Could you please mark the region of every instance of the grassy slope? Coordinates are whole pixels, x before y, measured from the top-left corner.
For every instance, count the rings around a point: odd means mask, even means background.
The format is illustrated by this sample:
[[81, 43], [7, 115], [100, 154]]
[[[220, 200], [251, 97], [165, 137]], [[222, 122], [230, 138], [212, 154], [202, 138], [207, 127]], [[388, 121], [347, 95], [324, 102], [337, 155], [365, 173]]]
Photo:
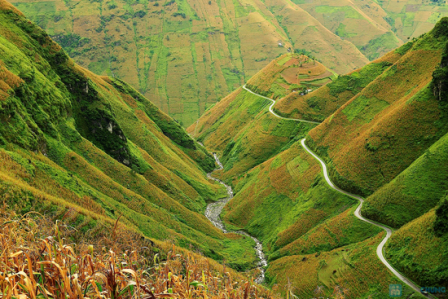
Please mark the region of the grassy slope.
[[368, 60], [352, 43], [342, 39], [333, 33], [324, 26], [316, 19], [298, 5], [286, 0], [266, 0], [264, 2], [267, 8], [275, 16], [276, 20], [287, 33], [292, 42], [295, 49], [303, 49], [309, 51], [327, 67], [341, 74], [346, 73], [359, 67], [366, 64]]
[[271, 116], [267, 109], [270, 102], [241, 89], [224, 99], [206, 113], [198, 122], [198, 130], [193, 124], [188, 130], [196, 133], [199, 140], [203, 141], [206, 146], [222, 153], [221, 161], [225, 164], [224, 171], [216, 172], [219, 177], [231, 183], [232, 179], [265, 161], [289, 146], [296, 140], [307, 133], [313, 125], [280, 120]]
[[293, 91], [302, 92], [309, 89], [316, 89], [329, 82], [335, 75], [319, 62], [304, 55], [296, 53], [289, 53], [283, 55], [272, 61], [265, 67], [251, 78], [246, 85], [249, 89], [256, 93], [270, 97], [274, 99], [279, 99], [284, 97]]
[[[435, 67], [440, 63], [443, 49], [446, 42], [447, 18], [436, 25], [435, 29], [416, 41], [403, 57], [369, 85], [356, 97], [343, 106], [322, 124], [310, 133], [320, 154], [327, 157], [333, 167], [332, 178], [343, 188], [372, 195], [368, 197], [362, 211], [365, 216], [398, 228], [384, 250], [392, 265], [423, 286], [446, 286], [446, 237], [435, 236], [433, 225], [435, 219], [434, 208], [447, 191], [446, 178], [446, 109], [445, 98], [436, 98], [432, 78]], [[341, 177], [342, 172], [348, 175]]]
[[317, 1], [308, 1], [305, 3], [300, 3], [303, 1], [292, 1], [297, 3], [319, 21], [327, 28], [340, 37], [353, 43], [370, 60], [374, 60], [401, 45], [404, 42], [398, 38], [392, 30], [391, 25], [387, 23], [385, 19], [388, 15], [377, 2], [372, 0], [366, 1], [350, 1], [345, 0], [337, 2]]
[[1, 196], [18, 211], [73, 209], [82, 212], [86, 229], [92, 229], [89, 223], [117, 219], [121, 214], [123, 222], [149, 237], [163, 240], [168, 239], [184, 247], [191, 246], [219, 260], [224, 258], [233, 266], [240, 268], [250, 267], [256, 259], [252, 240], [237, 236], [225, 236], [202, 215], [207, 202], [223, 196], [226, 191], [219, 185], [206, 179], [206, 172], [214, 168], [213, 158], [191, 139], [181, 127], [123, 81], [97, 76], [73, 63], [59, 46], [50, 39], [46, 33], [23, 17], [21, 13], [11, 8], [7, 2], [1, 1], [0, 12], [0, 64], [1, 108], [0, 112], [1, 174]]
[[[243, 228], [263, 241], [269, 258], [268, 278], [283, 285], [290, 279], [297, 295], [310, 296], [317, 285], [325, 285], [327, 296], [337, 284], [351, 290], [350, 298], [386, 297], [389, 283], [397, 282], [375, 256], [375, 250], [381, 237], [380, 230], [353, 217], [355, 202], [329, 189], [320, 174], [320, 166], [301, 147], [297, 141], [306, 129], [301, 130], [289, 143], [271, 143], [275, 129], [266, 125], [270, 116], [272, 122], [283, 122], [266, 113], [266, 103], [259, 97], [257, 106], [254, 97], [240, 88], [207, 112], [187, 130], [223, 154], [224, 170], [220, 176], [235, 185], [236, 196], [225, 208], [224, 220], [231, 226]], [[405, 223], [422, 215], [436, 205], [440, 195], [446, 190], [443, 152], [446, 129], [442, 105], [434, 98], [431, 83], [433, 71], [440, 62], [445, 41], [446, 21], [419, 40], [407, 44], [359, 70], [338, 79], [305, 97], [287, 97], [276, 105], [277, 111], [286, 115], [305, 118], [312, 115], [317, 119], [325, 119], [324, 123], [310, 130], [308, 139], [330, 163], [331, 176], [343, 188], [371, 193], [363, 212], [388, 224]], [[438, 272], [432, 272], [429, 265], [435, 260], [439, 266], [446, 262], [446, 257], [439, 255], [437, 260], [411, 254], [418, 242], [402, 251], [398, 249], [399, 240], [386, 250], [394, 265], [419, 283], [437, 284], [435, 277]], [[346, 171], [353, 172], [353, 182], [366, 182], [370, 189], [361, 187], [337, 176], [334, 168], [339, 166], [335, 161], [343, 161]], [[255, 77], [253, 89], [268, 90], [269, 86], [262, 85], [266, 81]], [[262, 155], [258, 150], [273, 147], [278, 149], [273, 155]], [[423, 187], [430, 177], [435, 178], [424, 188], [434, 187], [429, 198]], [[393, 195], [406, 201], [397, 206], [390, 199]], [[373, 192], [388, 182], [384, 189], [390, 196], [383, 197], [381, 191]], [[431, 246], [427, 238], [421, 237], [421, 248]], [[424, 282], [421, 278], [426, 273], [432, 273], [432, 278]], [[421, 201], [418, 205], [405, 211], [405, 206], [414, 205], [416, 200]], [[345, 155], [337, 160], [327, 159], [332, 156]], [[259, 158], [256, 163], [251, 163], [257, 154]], [[341, 254], [347, 248], [351, 254]], [[404, 254], [411, 255], [400, 262]], [[408, 238], [412, 232], [404, 232]], [[353, 146], [357, 146], [358, 151], [353, 151]], [[426, 154], [420, 156], [432, 145]]]
[[[218, 175], [234, 185], [235, 197], [226, 207], [223, 218], [230, 227], [241, 228], [256, 236], [264, 243], [267, 254], [273, 266], [269, 266], [269, 277], [284, 284], [289, 268], [283, 265], [284, 258], [301, 254], [314, 254], [322, 252], [326, 255], [332, 255], [331, 251], [352, 244], [357, 244], [379, 233], [381, 230], [359, 221], [353, 215], [353, 208], [355, 201], [330, 189], [320, 174], [320, 167], [312, 157], [304, 151], [298, 141], [314, 126], [277, 119], [267, 111], [268, 102], [247, 92], [242, 89], [238, 89], [215, 105], [187, 130], [210, 148], [221, 153], [225, 168]], [[270, 86], [264, 82], [276, 82], [267, 76], [278, 61], [274, 61], [271, 65], [248, 81], [253, 89], [258, 91], [269, 90]], [[312, 293], [318, 282], [304, 286], [294, 278], [295, 293], [304, 294]], [[369, 290], [363, 289], [357, 293], [365, 295], [377, 292], [384, 294], [389, 290], [382, 285]], [[302, 277], [306, 271], [318, 271], [313, 268], [304, 268], [297, 271], [297, 277]], [[348, 275], [355, 275], [354, 269], [344, 269]], [[332, 267], [340, 267], [341, 259], [333, 262]], [[389, 276], [385, 276], [384, 281], [389, 283], [395, 281]], [[325, 283], [329, 287], [334, 286], [335, 280], [330, 280]], [[280, 131], [286, 137], [281, 140]], [[364, 70], [363, 75], [372, 73]], [[375, 244], [369, 250], [373, 253]], [[359, 80], [368, 82], [369, 78]]]
[[[222, 153], [222, 160], [225, 164], [224, 172], [220, 174], [222, 178], [227, 179], [234, 177], [265, 161], [277, 153], [291, 145], [294, 141], [305, 135], [314, 125], [281, 120], [273, 117], [265, 108], [271, 103], [240, 88], [219, 102], [209, 110], [195, 123], [190, 126], [187, 130], [191, 135], [204, 143], [207, 147]], [[286, 54], [273, 61], [249, 80], [247, 86], [255, 91], [268, 96], [281, 96], [291, 92], [293, 88], [309, 88], [308, 82], [314, 75], [327, 78], [330, 74], [322, 64], [313, 61], [305, 56], [297, 54]], [[296, 73], [306, 73], [307, 78], [299, 78], [300, 84], [288, 83], [284, 78], [297, 77]]]
[[281, 115], [286, 117], [295, 118], [312, 119], [321, 121], [330, 116], [338, 109], [348, 101], [357, 95], [369, 84], [393, 64], [399, 60], [404, 55], [411, 44], [408, 44], [402, 47], [400, 51], [394, 51], [374, 61], [362, 68], [348, 74], [340, 76], [330, 83], [325, 86], [314, 91], [304, 96], [296, 93], [289, 94], [288, 96], [278, 101], [274, 106], [274, 110]]
[[[186, 126], [190, 125], [211, 105], [244, 82], [274, 58], [286, 52], [295, 42], [297, 48], [315, 51], [315, 56], [323, 61], [326, 66], [341, 74], [360, 67], [368, 61], [350, 42], [344, 41], [329, 31], [310, 15], [291, 2], [279, 15], [285, 17], [280, 21], [275, 18], [276, 7], [286, 6], [285, 0], [270, 1], [268, 9], [262, 2], [237, 0], [201, 1], [182, 0], [140, 1], [109, 0], [104, 2], [76, 1], [36, 1], [20, 0], [12, 2], [63, 46], [77, 63], [96, 73], [121, 78], [135, 87], [164, 111]], [[286, 27], [295, 26], [299, 18], [303, 24], [293, 30], [284, 31]], [[278, 41], [282, 41], [284, 47], [278, 47]], [[309, 43], [302, 40], [314, 41]]]
[[[289, 280], [294, 287], [294, 293], [300, 297], [309, 298], [320, 295], [324, 297], [341, 298], [388, 298], [389, 284], [401, 284], [379, 261], [376, 255], [376, 246], [384, 236], [383, 233], [362, 242], [338, 248], [331, 251], [314, 254], [304, 255], [295, 255], [281, 258], [271, 263], [267, 273], [268, 277], [274, 282], [283, 285], [287, 284]], [[403, 296], [407, 298], [423, 298], [406, 287], [403, 287]], [[320, 291], [317, 290], [320, 285]]]
[[378, 2], [387, 13], [386, 21], [391, 25], [392, 29], [400, 39], [405, 40], [409, 38], [416, 38], [432, 29], [437, 22], [443, 17], [448, 16], [448, 11], [446, 8], [446, 3], [443, 1], [413, 1], [409, 0], [399, 1], [386, 0]]
[[405, 170], [402, 172], [389, 183], [384, 186], [372, 195], [368, 197], [366, 203], [363, 207], [362, 213], [370, 218], [389, 225], [393, 227], [400, 227], [426, 213], [435, 206], [448, 189], [448, 174], [446, 168], [448, 161], [448, 135], [445, 135], [429, 148]]
[[[446, 120], [438, 102], [433, 96], [430, 84], [435, 67], [440, 63], [442, 51], [446, 37], [438, 31], [437, 25], [436, 29], [415, 42], [404, 55], [359, 93], [340, 108], [320, 125], [310, 132], [310, 141], [318, 152], [329, 163], [334, 180], [344, 189], [369, 194], [390, 181], [408, 166], [446, 132]], [[439, 27], [446, 26], [439, 22]]]
[[430, 211], [405, 225], [396, 232], [394, 234], [386, 246], [386, 251], [387, 257], [395, 267], [405, 274], [412, 278], [423, 286], [432, 287], [448, 287], [448, 271], [447, 262], [448, 258], [447, 254], [448, 250], [448, 236], [441, 237], [434, 234], [433, 226], [436, 218], [435, 209], [431, 209]]

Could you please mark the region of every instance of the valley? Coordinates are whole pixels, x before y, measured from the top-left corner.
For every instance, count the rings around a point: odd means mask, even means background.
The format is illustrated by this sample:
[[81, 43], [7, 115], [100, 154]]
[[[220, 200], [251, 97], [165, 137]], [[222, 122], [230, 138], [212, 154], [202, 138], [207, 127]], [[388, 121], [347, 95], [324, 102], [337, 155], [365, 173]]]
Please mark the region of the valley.
[[[350, 193], [341, 189], [334, 185], [330, 178], [325, 162], [314, 153], [306, 146], [306, 140], [305, 138], [300, 141], [303, 148], [321, 164], [324, 177], [327, 184], [336, 191], [358, 200], [359, 204], [354, 213], [357, 218], [363, 221], [380, 228], [386, 231], [386, 235], [385, 237], [378, 246], [376, 252], [378, 257], [385, 266], [390, 269], [395, 276], [405, 284], [417, 292], [420, 292], [420, 288], [407, 278], [393, 268], [383, 255], [383, 247], [390, 238], [392, 234], [392, 230], [390, 228], [372, 221], [363, 217], [360, 212], [365, 199], [364, 198]], [[244, 85], [243, 89], [261, 98], [270, 100], [273, 102], [269, 107], [269, 112], [275, 117], [286, 120], [309, 123], [320, 124], [320, 123], [307, 120], [281, 117], [272, 110], [272, 106], [275, 105], [275, 101], [271, 99], [253, 92]], [[233, 197], [233, 193], [230, 187], [223, 183], [229, 190], [229, 198], [223, 201], [219, 209], [218, 217], [227, 202]], [[222, 164], [217, 160], [221, 170], [223, 169]], [[223, 229], [224, 227], [221, 221], [219, 227]], [[218, 220], [212, 220], [211, 217], [208, 217], [210, 221], [214, 222]], [[215, 155], [215, 159], [217, 159], [216, 154]]]
[[[220, 216], [224, 207], [233, 197], [233, 192], [232, 188], [220, 180], [212, 176], [212, 173], [207, 175], [212, 179], [220, 183], [226, 188], [228, 196], [225, 198], [213, 203], [208, 204], [205, 215], [214, 225], [225, 233], [228, 233], [223, 222], [221, 221]], [[267, 267], [267, 262], [263, 252], [263, 248], [261, 243], [259, 240], [243, 231], [231, 231], [233, 232], [250, 238], [254, 240], [256, 244], [254, 248], [259, 259], [258, 265], [258, 269], [260, 272], [259, 276], [254, 281], [259, 284], [263, 283], [265, 278], [265, 271], [263, 267]], [[219, 167], [217, 170], [223, 169], [223, 167], [215, 152], [214, 154], [215, 160]]]
[[397, 1], [223, 0], [201, 1], [180, 0], [44, 1], [0, 1], [0, 217], [0, 296], [7, 298], [243, 298], [247, 299], [312, 298], [443, 298], [448, 285], [448, 19], [447, 4], [440, 1], [402, 0]]
[[[439, 62], [444, 56], [444, 18], [434, 30], [417, 40], [410, 42], [356, 71], [339, 77], [332, 82], [308, 94], [291, 93], [273, 100], [268, 96], [275, 97], [275, 91], [259, 94], [266, 79], [255, 81], [274, 68], [269, 65], [251, 80], [260, 84], [248, 87], [249, 83], [228, 95], [186, 130], [211, 150], [222, 155], [223, 169], [216, 172], [216, 176], [234, 188], [235, 196], [224, 208], [222, 219], [231, 227], [242, 228], [262, 241], [269, 264], [266, 274], [267, 285], [281, 284], [294, 286], [297, 296], [313, 296], [318, 285], [321, 293], [328, 296], [343, 292], [348, 299], [369, 296], [381, 298], [387, 296], [389, 284], [401, 284], [404, 296], [420, 297], [418, 285], [435, 284], [446, 286], [446, 274], [442, 266], [430, 271], [429, 259], [440, 265], [446, 261], [446, 237], [437, 237], [433, 229], [434, 211], [443, 207], [443, 195], [445, 170], [436, 169], [438, 180], [432, 185], [437, 194], [425, 200], [422, 194], [431, 194], [427, 187], [418, 193], [406, 193], [410, 185], [403, 186], [403, 178], [422, 188], [427, 182], [418, 182], [418, 176], [405, 168], [422, 170], [423, 161], [429, 162], [427, 153], [413, 164], [392, 153], [374, 158], [384, 150], [405, 150], [417, 155], [423, 152], [420, 148], [428, 146], [440, 138], [434, 151], [438, 153], [446, 132], [445, 104], [435, 99], [430, 91], [437, 64], [431, 64], [432, 59]], [[393, 171], [403, 173], [389, 183], [385, 183], [386, 174], [395, 176], [386, 168], [365, 176], [370, 185], [385, 186], [369, 193], [336, 168], [341, 162], [357, 173], [356, 178], [365, 173], [368, 165], [386, 164], [389, 159], [395, 160]], [[349, 137], [361, 140], [383, 136], [383, 147], [373, 148], [366, 143], [360, 152], [348, 150], [350, 163], [328, 157], [332, 146], [339, 146], [332, 156], [341, 154], [352, 144]], [[427, 143], [407, 141], [405, 148], [399, 145], [407, 139], [406, 134], [386, 133], [382, 130], [400, 130], [405, 128], [412, 138], [420, 138], [417, 132], [434, 134], [432, 138], [426, 135]], [[439, 244], [437, 259], [423, 258], [420, 250], [430, 250], [432, 241]], [[319, 165], [301, 143], [306, 138], [306, 146], [327, 164], [328, 170], [322, 175]], [[408, 114], [402, 112], [413, 108], [416, 104], [432, 113]], [[325, 146], [316, 144], [316, 136], [327, 134]], [[396, 240], [404, 238], [410, 242], [403, 252]], [[422, 233], [414, 223], [422, 222], [430, 233]], [[407, 198], [408, 209], [405, 213], [398, 198]], [[418, 198], [419, 212], [413, 208], [411, 198]], [[419, 130], [425, 126], [437, 126], [437, 131]], [[335, 193], [331, 181], [345, 191]], [[408, 225], [390, 225], [407, 218]], [[418, 241], [428, 237], [431, 241], [424, 246]], [[404, 127], [393, 122], [408, 119]], [[409, 268], [404, 263], [411, 259], [415, 266]], [[395, 186], [399, 186], [404, 195], [398, 195]], [[373, 164], [366, 164], [367, 159], [375, 159]], [[366, 197], [355, 196], [353, 202], [351, 194], [359, 194]], [[388, 126], [377, 126], [385, 120]], [[387, 86], [400, 86], [392, 91]], [[445, 161], [442, 154], [436, 161]], [[378, 182], [373, 182], [378, 176], [382, 175]], [[387, 121], [380, 117], [387, 114]], [[360, 103], [369, 99], [365, 106]], [[411, 234], [418, 229], [419, 235]], [[348, 133], [352, 126], [354, 134]], [[330, 286], [339, 286], [337, 291]]]

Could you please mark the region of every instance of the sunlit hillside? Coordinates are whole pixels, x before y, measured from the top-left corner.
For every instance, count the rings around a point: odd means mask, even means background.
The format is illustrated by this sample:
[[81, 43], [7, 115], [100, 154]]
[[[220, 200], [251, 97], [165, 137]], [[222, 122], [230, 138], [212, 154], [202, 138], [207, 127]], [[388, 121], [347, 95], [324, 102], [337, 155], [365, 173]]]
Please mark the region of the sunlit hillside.
[[96, 75], [74, 63], [61, 48], [41, 29], [30, 22], [19, 12], [3, 0], [0, 9], [0, 197], [17, 213], [24, 214], [31, 211], [56, 214], [60, 217], [66, 213], [72, 215], [75, 228], [84, 233], [100, 230], [104, 222], [109, 223], [117, 220], [147, 237], [162, 240], [170, 240], [173, 244], [199, 252], [240, 270], [253, 269], [256, 261], [253, 240], [234, 234], [225, 235], [204, 216], [206, 205], [226, 195], [225, 188], [208, 179], [206, 174], [215, 168], [214, 158], [193, 140], [178, 123], [157, 108], [148, 100], [123, 81]]
[[239, 86], [278, 56], [294, 49], [304, 49], [309, 51], [327, 67], [344, 74], [369, 62], [354, 45], [329, 31], [310, 15], [294, 4], [281, 0], [276, 0], [270, 4], [254, 1], [189, 1], [185, 0], [137, 1], [114, 0], [101, 2], [93, 1], [41, 1], [15, 0], [11, 2], [33, 21], [48, 32], [67, 52], [77, 63], [95, 73], [123, 79], [184, 126], [190, 125], [210, 106]]
[[[223, 217], [229, 227], [244, 229], [261, 240], [269, 258], [267, 274], [268, 283], [292, 284], [298, 297], [312, 297], [317, 290], [325, 296], [343, 296], [350, 298], [387, 298], [390, 284], [401, 283], [380, 261], [376, 255], [376, 249], [385, 234], [377, 227], [361, 221], [354, 216], [357, 201], [331, 189], [321, 173], [321, 167], [298, 141], [303, 138], [327, 162], [332, 179], [341, 189], [368, 196], [362, 210], [364, 216], [397, 229], [386, 246], [385, 255], [393, 266], [419, 285], [446, 285], [447, 237], [448, 230], [444, 224], [448, 216], [448, 210], [443, 202], [447, 189], [446, 180], [447, 176], [445, 147], [447, 130], [446, 95], [446, 62], [448, 58], [445, 47], [448, 36], [448, 19], [443, 19], [433, 30], [420, 38], [406, 44], [362, 68], [343, 76], [339, 76], [324, 86], [308, 94], [292, 93], [276, 100], [273, 112], [292, 119], [279, 119], [268, 111], [270, 101], [240, 88], [219, 102], [187, 130], [210, 148], [220, 153], [224, 166], [219, 176], [234, 187], [235, 197], [226, 205]], [[274, 98], [279, 76], [273, 61], [267, 68], [249, 80], [247, 86], [258, 93]], [[416, 298], [422, 296], [405, 287], [405, 297]], [[303, 123], [299, 119], [321, 121], [321, 124]], [[439, 244], [436, 250], [431, 244]]]
[[396, 35], [403, 40], [416, 38], [432, 29], [437, 22], [443, 17], [448, 16], [448, 11], [445, 0], [402, 0], [398, 1], [386, 0], [378, 1], [378, 2], [388, 15], [385, 19], [391, 26]]

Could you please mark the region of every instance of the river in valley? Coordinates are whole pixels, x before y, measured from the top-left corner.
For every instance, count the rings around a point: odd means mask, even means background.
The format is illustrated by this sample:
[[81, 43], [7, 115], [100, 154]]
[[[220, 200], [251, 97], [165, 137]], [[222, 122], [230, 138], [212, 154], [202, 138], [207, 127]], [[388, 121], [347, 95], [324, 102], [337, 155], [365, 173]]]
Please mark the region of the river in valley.
[[[220, 215], [224, 207], [233, 197], [233, 192], [232, 188], [220, 180], [212, 176], [212, 173], [208, 173], [209, 178], [218, 182], [224, 186], [227, 191], [227, 197], [215, 202], [208, 204], [205, 212], [205, 216], [213, 223], [213, 225], [221, 230], [225, 233], [230, 233], [225, 228], [225, 226], [220, 217]], [[265, 271], [263, 267], [267, 265], [267, 261], [264, 254], [262, 250], [262, 243], [256, 238], [243, 231], [232, 231], [230, 232], [246, 236], [251, 238], [255, 241], [256, 245], [254, 248], [259, 259], [257, 266], [261, 273], [255, 281], [259, 284], [263, 282], [265, 278]], [[213, 153], [215, 160], [219, 167], [215, 170], [220, 170], [224, 168], [218, 157], [216, 153]]]

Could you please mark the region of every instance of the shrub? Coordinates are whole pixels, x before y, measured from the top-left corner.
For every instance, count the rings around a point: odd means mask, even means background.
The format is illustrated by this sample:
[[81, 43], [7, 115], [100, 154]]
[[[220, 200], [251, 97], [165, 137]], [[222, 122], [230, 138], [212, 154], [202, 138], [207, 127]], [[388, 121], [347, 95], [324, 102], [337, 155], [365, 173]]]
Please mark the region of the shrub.
[[440, 237], [445, 236], [448, 232], [448, 200], [445, 198], [440, 206], [438, 207], [436, 211], [436, 215], [437, 217], [435, 222], [434, 223], [434, 230], [436, 235]]

